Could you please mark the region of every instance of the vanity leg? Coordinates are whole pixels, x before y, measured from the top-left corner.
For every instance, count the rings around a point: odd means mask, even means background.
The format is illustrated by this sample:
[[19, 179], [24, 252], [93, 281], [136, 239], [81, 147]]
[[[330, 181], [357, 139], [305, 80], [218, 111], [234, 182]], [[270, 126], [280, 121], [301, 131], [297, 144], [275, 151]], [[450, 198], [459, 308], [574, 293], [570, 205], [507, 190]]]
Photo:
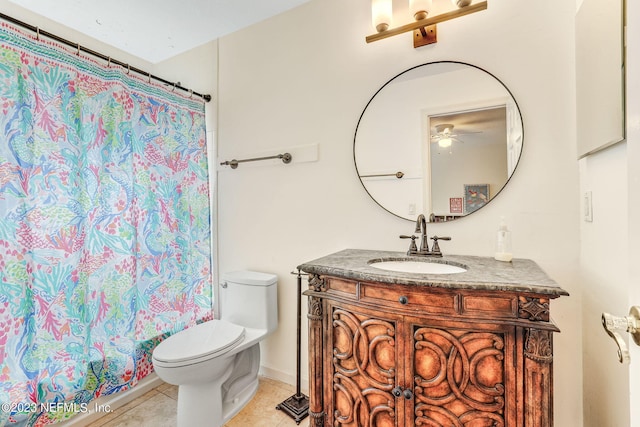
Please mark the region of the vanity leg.
[[322, 322], [323, 316], [322, 299], [314, 296], [309, 296], [308, 300], [309, 338], [309, 411], [309, 427], [324, 427], [325, 421], [325, 413], [323, 409], [323, 336]]
[[524, 427], [553, 427], [553, 402], [551, 396], [553, 396], [553, 377], [552, 362], [553, 358], [552, 341], [552, 332], [530, 328], [525, 330], [524, 367]]

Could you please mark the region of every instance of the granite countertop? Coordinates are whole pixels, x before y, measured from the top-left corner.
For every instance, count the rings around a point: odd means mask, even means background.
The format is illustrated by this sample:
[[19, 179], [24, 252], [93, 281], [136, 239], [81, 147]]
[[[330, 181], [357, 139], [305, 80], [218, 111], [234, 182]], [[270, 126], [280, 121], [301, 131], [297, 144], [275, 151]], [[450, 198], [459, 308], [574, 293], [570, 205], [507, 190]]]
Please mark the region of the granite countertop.
[[[547, 275], [534, 261], [526, 259], [514, 259], [510, 262], [497, 261], [490, 257], [445, 255], [441, 258], [409, 256], [402, 252], [354, 249], [346, 249], [302, 264], [297, 267], [307, 273], [332, 276], [361, 281], [369, 281], [453, 289], [498, 290], [544, 294], [553, 298], [569, 294]], [[373, 267], [369, 265], [372, 261], [391, 260], [408, 260], [444, 263], [465, 267], [467, 271], [453, 274], [423, 274], [388, 271]]]

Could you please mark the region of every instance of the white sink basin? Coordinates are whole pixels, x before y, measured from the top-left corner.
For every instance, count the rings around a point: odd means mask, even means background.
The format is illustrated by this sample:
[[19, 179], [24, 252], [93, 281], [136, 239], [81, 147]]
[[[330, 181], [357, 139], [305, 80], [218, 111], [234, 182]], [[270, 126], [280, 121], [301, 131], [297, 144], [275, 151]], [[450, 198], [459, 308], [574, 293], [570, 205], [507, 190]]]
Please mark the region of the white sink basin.
[[384, 270], [407, 273], [430, 274], [450, 274], [461, 273], [467, 271], [465, 268], [454, 265], [435, 262], [408, 260], [392, 260], [390, 261], [383, 261], [373, 262], [369, 264], [372, 267]]

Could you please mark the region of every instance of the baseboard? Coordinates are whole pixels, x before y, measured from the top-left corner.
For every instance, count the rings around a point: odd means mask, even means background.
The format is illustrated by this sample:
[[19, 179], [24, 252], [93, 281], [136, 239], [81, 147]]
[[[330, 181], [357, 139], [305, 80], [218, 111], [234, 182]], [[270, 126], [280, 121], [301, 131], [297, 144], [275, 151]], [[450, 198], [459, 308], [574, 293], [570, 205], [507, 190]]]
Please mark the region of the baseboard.
[[[282, 382], [288, 384], [295, 386], [296, 382], [295, 374], [294, 375], [278, 370], [261, 365], [260, 368], [259, 375]], [[301, 392], [307, 394], [308, 394], [308, 380], [302, 377], [301, 382]]]
[[106, 396], [103, 396], [91, 402], [87, 406], [87, 412], [84, 412], [66, 421], [56, 424], [56, 426], [65, 427], [82, 427], [94, 421], [123, 406], [164, 383], [154, 371], [144, 378], [134, 387], [126, 391]]

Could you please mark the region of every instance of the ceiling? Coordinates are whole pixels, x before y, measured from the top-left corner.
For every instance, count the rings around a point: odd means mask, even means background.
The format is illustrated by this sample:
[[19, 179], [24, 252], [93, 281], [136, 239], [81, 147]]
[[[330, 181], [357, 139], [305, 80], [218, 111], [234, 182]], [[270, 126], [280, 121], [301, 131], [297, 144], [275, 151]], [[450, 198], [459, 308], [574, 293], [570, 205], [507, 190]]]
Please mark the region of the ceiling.
[[19, 6], [57, 22], [149, 62], [157, 63], [201, 45], [305, 3], [310, 0], [107, 0], [9, 0]]
[[432, 129], [432, 135], [435, 135], [435, 126], [446, 123], [454, 125], [452, 132], [458, 141], [473, 144], [500, 144], [504, 145], [507, 138], [506, 131], [507, 127], [506, 116], [506, 108], [503, 106], [489, 108], [451, 113], [430, 117], [430, 125]]

